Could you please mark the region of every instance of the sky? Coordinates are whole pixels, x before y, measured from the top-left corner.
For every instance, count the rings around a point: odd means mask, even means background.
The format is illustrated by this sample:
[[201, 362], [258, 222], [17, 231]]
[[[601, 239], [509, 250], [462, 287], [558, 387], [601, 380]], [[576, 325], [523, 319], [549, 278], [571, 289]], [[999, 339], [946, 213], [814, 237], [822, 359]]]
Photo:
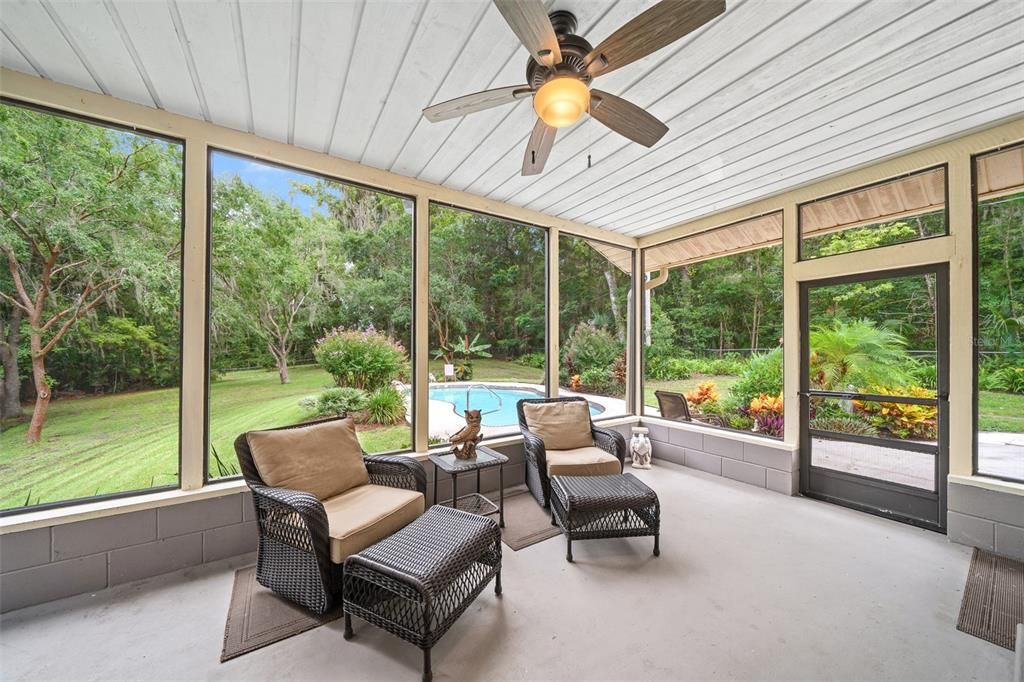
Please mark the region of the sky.
[[248, 158], [215, 151], [212, 155], [212, 174], [215, 179], [223, 179], [236, 176], [265, 193], [282, 199], [307, 215], [317, 209], [316, 202], [306, 195], [292, 191], [292, 181], [310, 183], [316, 180], [314, 176], [264, 163]]

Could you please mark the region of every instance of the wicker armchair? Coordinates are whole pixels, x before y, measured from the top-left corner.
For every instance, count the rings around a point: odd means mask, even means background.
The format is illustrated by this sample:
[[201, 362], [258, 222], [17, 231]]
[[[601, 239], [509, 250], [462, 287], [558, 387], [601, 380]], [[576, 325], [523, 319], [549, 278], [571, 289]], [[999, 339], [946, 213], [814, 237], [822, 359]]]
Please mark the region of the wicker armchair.
[[695, 421], [715, 426], [725, 426], [724, 422], [718, 415], [698, 415], [695, 419], [690, 410], [686, 397], [681, 393], [656, 390], [655, 395], [658, 401], [660, 416], [665, 419], [691, 422]]
[[[332, 557], [331, 525], [325, 503], [331, 506], [332, 500], [321, 500], [309, 492], [269, 486], [264, 480], [257, 467], [247, 432], [238, 436], [234, 443], [243, 478], [252, 491], [259, 531], [257, 582], [276, 593], [321, 615], [341, 603], [342, 576], [344, 557]], [[414, 459], [394, 456], [367, 456], [364, 451], [363, 459], [371, 485], [419, 492], [425, 502], [426, 476], [422, 465]], [[269, 430], [276, 431], [299, 429], [335, 421], [341, 418], [330, 418]]]
[[[592, 447], [569, 450], [551, 450], [550, 454], [559, 453], [558, 474], [567, 475], [598, 475], [621, 472], [624, 464], [627, 446], [624, 436], [615, 431], [595, 426], [590, 419], [588, 409], [586, 420], [592, 440]], [[557, 474], [552, 470], [555, 457], [549, 458], [549, 451], [543, 438], [529, 428], [524, 407], [531, 405], [549, 405], [559, 403], [581, 402], [587, 404], [587, 399], [580, 397], [545, 399], [523, 399], [516, 404], [520, 429], [524, 440], [523, 444], [526, 464], [526, 482], [529, 490], [540, 505], [547, 508], [551, 499], [550, 476]], [[563, 456], [571, 453], [577, 457], [567, 463]], [[589, 451], [598, 456], [592, 457]], [[609, 455], [615, 460], [610, 461]]]

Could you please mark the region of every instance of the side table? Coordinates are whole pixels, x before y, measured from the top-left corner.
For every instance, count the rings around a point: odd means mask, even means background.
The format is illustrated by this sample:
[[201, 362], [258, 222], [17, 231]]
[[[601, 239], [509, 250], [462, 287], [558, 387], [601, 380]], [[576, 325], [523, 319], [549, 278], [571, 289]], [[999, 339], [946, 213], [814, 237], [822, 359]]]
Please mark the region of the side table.
[[[435, 466], [435, 472], [433, 490], [435, 504], [443, 504], [484, 516], [497, 513], [499, 517], [499, 527], [504, 528], [503, 465], [509, 461], [506, 456], [486, 446], [477, 446], [475, 459], [459, 459], [451, 452], [440, 454], [429, 454], [428, 458]], [[499, 499], [497, 504], [480, 493], [481, 471], [495, 466], [499, 468]], [[458, 476], [471, 472], [476, 472], [476, 492], [458, 496]], [[452, 498], [444, 501], [438, 500], [438, 479], [441, 471], [450, 475], [452, 483]]]

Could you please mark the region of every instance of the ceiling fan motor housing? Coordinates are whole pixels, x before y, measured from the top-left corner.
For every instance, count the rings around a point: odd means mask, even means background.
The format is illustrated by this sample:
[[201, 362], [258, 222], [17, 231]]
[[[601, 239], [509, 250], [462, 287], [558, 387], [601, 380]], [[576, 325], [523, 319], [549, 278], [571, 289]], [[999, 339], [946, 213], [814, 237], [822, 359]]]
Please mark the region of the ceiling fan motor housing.
[[525, 74], [527, 83], [535, 90], [555, 76], [574, 76], [589, 85], [592, 78], [586, 71], [586, 57], [593, 49], [589, 42], [574, 33], [577, 28], [577, 21], [575, 15], [565, 10], [560, 10], [548, 14], [558, 40], [563, 62], [552, 67], [545, 66], [529, 57]]

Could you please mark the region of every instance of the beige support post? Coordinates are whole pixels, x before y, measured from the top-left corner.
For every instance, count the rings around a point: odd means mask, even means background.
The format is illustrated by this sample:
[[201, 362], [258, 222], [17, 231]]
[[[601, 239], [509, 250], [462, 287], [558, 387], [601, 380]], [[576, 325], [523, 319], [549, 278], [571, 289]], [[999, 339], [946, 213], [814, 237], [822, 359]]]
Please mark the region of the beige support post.
[[181, 489], [190, 490], [203, 488], [206, 456], [205, 437], [206, 349], [206, 288], [207, 206], [207, 145], [205, 141], [187, 138], [185, 142], [184, 179], [184, 233], [182, 311], [181, 406]]
[[631, 335], [632, 345], [627, 370], [632, 382], [626, 382], [633, 388], [627, 405], [632, 415], [642, 415], [644, 402], [643, 385], [643, 359], [645, 351], [646, 332], [645, 325], [645, 299], [650, 295], [644, 279], [642, 250], [633, 248], [633, 277], [631, 291]]
[[973, 289], [973, 189], [971, 185], [971, 159], [968, 150], [953, 148], [948, 163], [948, 210], [950, 235], [953, 243], [953, 252], [949, 257], [949, 389], [949, 474], [967, 476], [973, 475], [973, 402], [974, 398], [973, 371], [974, 340], [973, 333], [974, 304]]
[[546, 380], [548, 397], [559, 397], [559, 356], [560, 344], [559, 333], [560, 325], [559, 260], [559, 240], [560, 230], [556, 227], [548, 227], [547, 270], [547, 327], [546, 331], [547, 345]]
[[[801, 363], [800, 345], [801, 341], [799, 291], [800, 285], [795, 272], [798, 253], [798, 205], [792, 201], [783, 205], [783, 311], [784, 433], [783, 438], [786, 445], [799, 445], [800, 410], [799, 391]], [[810, 454], [801, 452], [802, 457]]]
[[429, 200], [426, 194], [419, 194], [415, 200], [414, 245], [414, 296], [413, 309], [414, 331], [414, 373], [412, 402], [413, 408], [413, 450], [418, 453], [427, 452], [429, 436], [428, 410], [429, 406], [429, 351], [430, 337], [428, 312], [429, 300]]

